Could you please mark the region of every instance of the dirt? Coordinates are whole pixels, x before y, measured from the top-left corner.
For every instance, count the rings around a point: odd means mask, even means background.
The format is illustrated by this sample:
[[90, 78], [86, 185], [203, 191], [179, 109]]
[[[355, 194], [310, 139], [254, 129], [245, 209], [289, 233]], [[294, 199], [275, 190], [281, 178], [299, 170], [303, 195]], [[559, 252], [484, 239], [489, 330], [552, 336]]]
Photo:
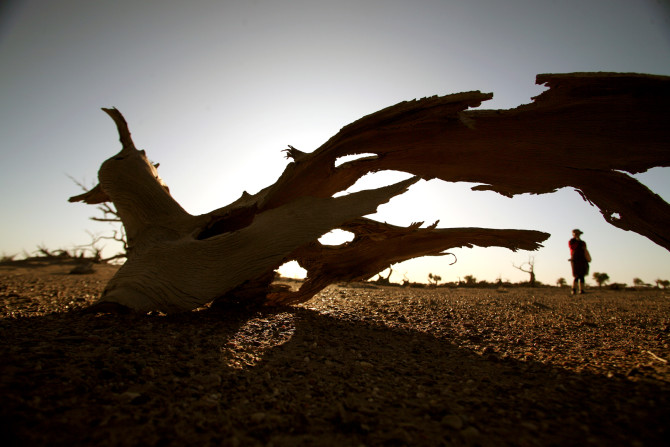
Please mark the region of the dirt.
[[667, 443], [670, 407], [670, 294], [662, 289], [623, 291], [589, 289], [585, 295], [570, 296], [567, 289], [550, 288], [468, 289], [331, 286], [303, 306], [248, 310], [212, 307], [179, 315], [134, 315], [86, 314], [81, 311], [94, 301], [116, 268], [96, 265], [93, 275], [69, 275], [72, 264], [33, 261], [0, 266], [2, 361], [0, 368], [0, 433], [5, 445], [102, 445], [347, 446], [406, 445], [419, 446], [462, 445], [505, 446], [598, 445], [655, 446]]

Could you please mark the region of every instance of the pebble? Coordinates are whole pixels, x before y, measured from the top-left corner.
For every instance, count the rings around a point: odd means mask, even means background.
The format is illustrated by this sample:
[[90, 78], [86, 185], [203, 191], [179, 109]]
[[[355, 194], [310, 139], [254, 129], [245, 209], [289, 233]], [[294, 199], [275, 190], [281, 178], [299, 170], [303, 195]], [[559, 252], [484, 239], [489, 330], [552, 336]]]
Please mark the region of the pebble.
[[220, 375], [216, 374], [201, 374], [193, 377], [194, 382], [202, 386], [207, 387], [216, 387], [222, 384], [222, 379]]
[[251, 421], [255, 423], [259, 423], [266, 419], [266, 414], [262, 412], [258, 412], [251, 415]]
[[538, 430], [538, 426], [531, 422], [523, 421], [520, 425], [525, 428], [532, 431], [536, 431]]
[[457, 415], [452, 414], [444, 416], [441, 422], [442, 424], [454, 429], [459, 430], [463, 427], [463, 422], [461, 418]]
[[467, 440], [471, 441], [475, 438], [479, 437], [481, 435], [480, 434], [479, 430], [472, 426], [470, 426], [460, 431], [460, 434]]
[[120, 395], [120, 399], [126, 402], [130, 402], [137, 398], [141, 396], [141, 393], [126, 391]]

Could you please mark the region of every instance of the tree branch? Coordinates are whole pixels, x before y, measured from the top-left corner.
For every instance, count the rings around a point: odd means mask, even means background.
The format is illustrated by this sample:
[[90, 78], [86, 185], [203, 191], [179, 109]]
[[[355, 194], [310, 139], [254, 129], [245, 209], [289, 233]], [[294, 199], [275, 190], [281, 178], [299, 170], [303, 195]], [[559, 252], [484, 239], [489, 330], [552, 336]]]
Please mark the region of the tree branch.
[[297, 292], [280, 292], [269, 295], [268, 301], [279, 304], [289, 304], [306, 301], [330, 284], [343, 281], [347, 282], [368, 279], [392, 264], [421, 256], [442, 256], [444, 251], [452, 248], [477, 246], [484, 247], [499, 246], [515, 251], [519, 249], [528, 250], [535, 250], [541, 247], [540, 243], [548, 238], [550, 234], [528, 230], [505, 230], [474, 228], [437, 229], [434, 225], [421, 229], [422, 223], [416, 223], [404, 228], [363, 218], [351, 221], [338, 228], [355, 233], [353, 241], [337, 246], [325, 246], [316, 241], [300, 248], [288, 256], [286, 260], [296, 260], [307, 272], [306, 280]]

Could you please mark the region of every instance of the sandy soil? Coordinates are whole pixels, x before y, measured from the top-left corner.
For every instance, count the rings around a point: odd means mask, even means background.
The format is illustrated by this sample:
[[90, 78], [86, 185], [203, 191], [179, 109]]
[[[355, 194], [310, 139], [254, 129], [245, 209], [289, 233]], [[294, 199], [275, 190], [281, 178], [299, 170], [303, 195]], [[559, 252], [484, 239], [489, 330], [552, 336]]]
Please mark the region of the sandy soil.
[[662, 290], [610, 291], [593, 289], [577, 298], [560, 289], [424, 289], [331, 287], [303, 306], [249, 310], [212, 308], [175, 316], [83, 314], [79, 311], [93, 301], [116, 268], [102, 265], [91, 275], [67, 275], [73, 265], [37, 262], [0, 266], [2, 361], [0, 368], [0, 433], [6, 445], [203, 445], [344, 446], [407, 445], [418, 446], [461, 445], [505, 446], [595, 445], [662, 446], [670, 436], [670, 294]]

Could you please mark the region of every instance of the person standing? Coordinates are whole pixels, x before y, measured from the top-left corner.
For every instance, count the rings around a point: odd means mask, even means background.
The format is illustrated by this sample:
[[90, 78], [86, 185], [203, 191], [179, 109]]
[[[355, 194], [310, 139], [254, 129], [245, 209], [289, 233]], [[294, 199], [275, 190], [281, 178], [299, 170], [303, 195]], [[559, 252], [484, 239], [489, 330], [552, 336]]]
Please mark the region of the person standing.
[[585, 242], [581, 240], [582, 231], [578, 229], [574, 229], [572, 232], [573, 237], [569, 242], [570, 253], [571, 257], [570, 260], [572, 267], [573, 281], [572, 292], [573, 296], [578, 290], [580, 294], [584, 294], [584, 284], [585, 278], [589, 271], [589, 263], [592, 261]]

